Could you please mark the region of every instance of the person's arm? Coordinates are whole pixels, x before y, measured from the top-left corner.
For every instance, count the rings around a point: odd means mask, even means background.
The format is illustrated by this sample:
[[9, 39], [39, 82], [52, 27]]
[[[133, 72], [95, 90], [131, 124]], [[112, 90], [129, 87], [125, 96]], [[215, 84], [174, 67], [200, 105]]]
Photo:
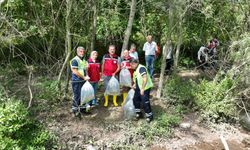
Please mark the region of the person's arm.
[[147, 82], [147, 73], [146, 68], [142, 67], [141, 67], [139, 71], [140, 75], [141, 75], [143, 80], [140, 90], [140, 94], [143, 95], [144, 95], [144, 90], [146, 86]]
[[126, 69], [131, 69], [131, 66], [126, 66]]
[[158, 49], [159, 46], [158, 46], [156, 42], [154, 42], [155, 48], [155, 53], [157, 53]]
[[205, 60], [207, 63], [208, 59], [208, 54], [207, 53], [203, 54], [205, 55]]
[[86, 76], [81, 75], [76, 68], [71, 68], [72, 72], [73, 73], [77, 76], [85, 80], [87, 79]]
[[119, 72], [121, 67], [120, 68], [120, 64], [118, 64], [118, 68], [117, 69], [113, 74], [114, 77], [118, 72]]
[[86, 73], [86, 76], [88, 76], [89, 63], [87, 61], [86, 63], [86, 71], [85, 69]]
[[120, 71], [121, 65], [121, 60], [119, 56], [118, 59], [117, 67], [116, 71], [111, 75], [114, 76]]
[[105, 58], [104, 60], [105, 55], [104, 55], [102, 60], [101, 71], [101, 75], [103, 75], [104, 67]]
[[200, 59], [201, 53], [200, 49], [198, 52], [198, 57], [199, 63], [201, 60]]
[[146, 42], [143, 47], [143, 51], [146, 51]]
[[141, 77], [143, 78], [142, 87], [140, 90], [141, 95], [144, 95], [144, 90], [147, 83], [147, 75], [145, 74]]
[[136, 59], [139, 59], [138, 52], [135, 52]]

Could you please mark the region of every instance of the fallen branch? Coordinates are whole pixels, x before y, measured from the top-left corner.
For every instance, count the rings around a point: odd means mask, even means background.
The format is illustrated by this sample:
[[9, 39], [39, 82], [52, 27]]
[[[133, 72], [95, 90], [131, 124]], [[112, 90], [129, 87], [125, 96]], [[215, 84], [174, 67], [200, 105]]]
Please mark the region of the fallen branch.
[[229, 150], [228, 144], [227, 143], [224, 137], [221, 135], [220, 138], [222, 142], [225, 149], [225, 150]]

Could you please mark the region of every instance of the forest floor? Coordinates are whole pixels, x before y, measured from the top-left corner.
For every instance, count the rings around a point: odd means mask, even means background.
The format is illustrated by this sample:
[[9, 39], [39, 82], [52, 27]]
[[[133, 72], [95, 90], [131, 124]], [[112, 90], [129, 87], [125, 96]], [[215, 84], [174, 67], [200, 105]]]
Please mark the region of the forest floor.
[[[61, 101], [55, 104], [46, 104], [45, 101], [40, 101], [34, 98], [33, 107], [37, 109], [39, 105], [45, 108], [35, 110], [36, 118], [46, 126], [46, 128], [57, 136], [59, 142], [58, 149], [87, 149], [91, 150], [98, 149], [133, 149], [170, 150], [178, 150], [182, 149], [187, 150], [220, 150], [225, 149], [220, 138], [222, 135], [227, 142], [230, 150], [250, 150], [250, 133], [237, 126], [224, 123], [223, 124], [203, 123], [199, 120], [199, 115], [195, 112], [191, 112], [184, 114], [181, 120], [182, 123], [189, 123], [192, 127], [185, 129], [176, 126], [171, 133], [171, 136], [164, 137], [164, 136], [159, 137], [155, 136], [151, 139], [146, 138], [146, 135], [138, 134], [142, 127], [145, 127], [146, 121], [142, 119], [138, 121], [126, 121], [123, 116], [122, 106], [114, 107], [110, 98], [109, 107], [104, 107], [102, 102], [100, 99], [100, 105], [96, 107], [92, 110], [90, 115], [83, 115], [81, 119], [72, 116], [70, 111], [71, 105], [71, 101]], [[155, 98], [158, 81], [157, 76], [154, 79], [155, 86], [151, 93], [151, 103], [153, 112], [159, 112], [159, 111], [167, 113], [168, 105], [163, 100]], [[178, 74], [180, 77], [188, 79], [196, 79], [200, 75], [199, 72], [193, 71], [183, 71]], [[121, 97], [118, 97], [119, 104], [121, 104]], [[102, 94], [100, 90], [98, 94], [100, 98]], [[155, 114], [155, 118], [157, 118], [157, 114]], [[149, 124], [149, 125], [154, 123], [154, 121]]]

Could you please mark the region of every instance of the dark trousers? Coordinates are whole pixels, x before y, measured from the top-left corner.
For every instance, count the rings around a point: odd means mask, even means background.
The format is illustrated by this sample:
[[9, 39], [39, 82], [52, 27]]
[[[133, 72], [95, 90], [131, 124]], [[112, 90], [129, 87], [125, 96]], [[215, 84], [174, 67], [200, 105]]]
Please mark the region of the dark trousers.
[[73, 96], [72, 107], [72, 111], [75, 112], [77, 112], [80, 108], [80, 112], [82, 108], [83, 110], [83, 106], [80, 106], [81, 102], [81, 89], [83, 85], [85, 82], [74, 82], [73, 80], [72, 84]]
[[170, 70], [173, 64], [173, 59], [166, 59], [166, 66], [165, 70], [167, 71], [171, 71]]
[[141, 95], [140, 93], [140, 89], [138, 88], [136, 88], [134, 96], [133, 101], [135, 108], [136, 113], [140, 115], [141, 115], [141, 111], [140, 107], [142, 102], [143, 108], [147, 118], [152, 118], [153, 116], [153, 114], [151, 110], [150, 99], [149, 101], [150, 93], [150, 89], [144, 91], [144, 95]]

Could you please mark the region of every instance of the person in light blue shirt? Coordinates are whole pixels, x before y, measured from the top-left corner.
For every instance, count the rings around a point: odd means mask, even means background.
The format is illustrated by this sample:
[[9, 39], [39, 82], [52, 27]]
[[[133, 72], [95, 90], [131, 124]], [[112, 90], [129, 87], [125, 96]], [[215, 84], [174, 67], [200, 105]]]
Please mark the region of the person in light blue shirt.
[[156, 56], [157, 45], [156, 42], [155, 43], [152, 39], [152, 35], [148, 35], [146, 39], [147, 39], [147, 41], [144, 45], [143, 47], [143, 51], [145, 51], [145, 56], [146, 66], [148, 69], [149, 73], [152, 79], [153, 75], [154, 67], [154, 63]]
[[134, 58], [135, 59], [139, 59], [138, 56], [138, 54], [136, 50], [136, 45], [134, 44], [132, 44], [130, 49], [129, 52], [130, 57]]

